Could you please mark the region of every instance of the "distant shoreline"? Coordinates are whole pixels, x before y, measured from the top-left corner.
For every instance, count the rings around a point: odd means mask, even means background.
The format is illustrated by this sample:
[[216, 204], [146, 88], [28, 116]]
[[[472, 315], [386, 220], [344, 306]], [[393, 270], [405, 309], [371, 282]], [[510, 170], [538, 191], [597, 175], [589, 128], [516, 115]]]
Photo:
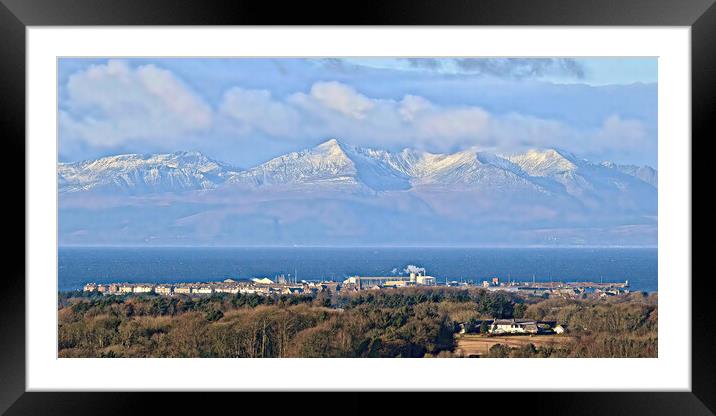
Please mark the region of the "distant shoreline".
[[426, 273], [439, 277], [438, 281], [478, 282], [498, 277], [503, 281], [528, 282], [534, 280], [547, 282], [552, 281], [630, 282], [635, 290], [658, 290], [657, 250], [646, 248], [471, 248], [379, 247], [194, 247], [82, 247], [61, 247], [58, 252], [58, 289], [76, 289], [89, 282], [106, 283], [112, 282], [183, 283], [225, 279], [248, 280], [254, 277], [273, 277], [281, 274], [309, 281], [315, 280], [342, 281], [351, 276], [400, 276], [410, 266], [427, 269]]
[[153, 249], [178, 248], [182, 249], [187, 248], [212, 249], [238, 249], [242, 248], [251, 249], [296, 249], [309, 248], [332, 249], [384, 249], [388, 248], [397, 249], [508, 249], [618, 249], [658, 249], [658, 246], [634, 246], [630, 245], [618, 246], [607, 246], [595, 245], [591, 246], [577, 245], [539, 245], [517, 246], [499, 246], [493, 245], [479, 246], [469, 245], [465, 246], [443, 245], [59, 245], [57, 248], [62, 249], [70, 248], [75, 249], [115, 249], [130, 248]]

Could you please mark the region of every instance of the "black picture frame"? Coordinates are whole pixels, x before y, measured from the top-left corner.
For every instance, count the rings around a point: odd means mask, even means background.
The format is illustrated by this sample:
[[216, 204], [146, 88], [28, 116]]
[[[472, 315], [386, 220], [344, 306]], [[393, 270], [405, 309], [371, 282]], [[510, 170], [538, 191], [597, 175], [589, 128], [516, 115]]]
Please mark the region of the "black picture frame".
[[[716, 108], [716, 9], [713, 0], [592, 0], [586, 3], [563, 0], [443, 0], [439, 2], [424, 0], [337, 3], [303, 2], [159, 0], [0, 0], [0, 125], [8, 170], [25, 172], [25, 139], [25, 30], [27, 26], [122, 25], [291, 25], [299, 24], [334, 25], [488, 25], [685, 26], [691, 27], [692, 87], [692, 138], [677, 138], [691, 141], [693, 147], [699, 137], [699, 153], [692, 152], [693, 160], [707, 158], [710, 152], [705, 149], [712, 137]], [[131, 414], [138, 410], [168, 413], [187, 409], [177, 393], [159, 399], [134, 393], [25, 393], [25, 220], [25, 183], [15, 179], [4, 185], [9, 197], [6, 205], [6, 259], [2, 283], [4, 295], [0, 301], [0, 411], [9, 415], [82, 413], [95, 414]], [[497, 401], [510, 403], [510, 409], [553, 414], [666, 414], [713, 415], [716, 410], [716, 360], [712, 351], [716, 322], [712, 317], [713, 285], [704, 260], [694, 263], [692, 254], [692, 391], [686, 392], [520, 393], [526, 397], [506, 398], [507, 393], [486, 393], [500, 396]], [[708, 204], [696, 205], [692, 199], [692, 219], [699, 217], [699, 229], [692, 235], [692, 253], [707, 253], [715, 244], [704, 239], [699, 245], [693, 237], [713, 235], [713, 217]], [[692, 163], [692, 181], [706, 186], [704, 194], [708, 193], [709, 164]], [[343, 403], [360, 407], [373, 405], [372, 401], [349, 399]], [[207, 412], [224, 400], [200, 400]], [[489, 399], [483, 394], [466, 402], [480, 403]]]

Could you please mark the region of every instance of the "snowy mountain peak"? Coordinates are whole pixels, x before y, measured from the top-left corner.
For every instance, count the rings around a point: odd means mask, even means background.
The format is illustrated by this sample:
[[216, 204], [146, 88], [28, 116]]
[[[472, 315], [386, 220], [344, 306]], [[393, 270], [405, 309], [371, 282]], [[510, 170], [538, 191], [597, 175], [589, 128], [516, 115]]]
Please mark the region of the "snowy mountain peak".
[[[656, 241], [657, 207], [656, 171], [647, 167], [589, 162], [555, 149], [536, 150], [508, 157], [474, 149], [444, 154], [408, 149], [399, 152], [351, 146], [332, 139], [310, 148], [285, 154], [244, 171], [237, 171], [198, 152], [179, 152], [151, 155], [127, 154], [74, 163], [63, 163], [58, 166], [60, 208], [66, 214], [60, 224], [60, 240], [66, 243], [136, 242], [257, 244], [392, 243], [438, 242], [487, 243], [509, 240], [532, 244], [589, 244], [638, 242], [652, 244]], [[103, 206], [101, 217], [97, 217], [97, 206]], [[116, 198], [123, 194], [133, 198]]]
[[313, 148], [287, 154], [273, 159], [239, 174], [231, 179], [231, 183], [254, 185], [266, 185], [315, 184], [323, 183], [328, 184], [345, 184], [352, 185], [356, 184], [354, 177], [356, 173], [355, 165], [346, 153], [342, 145], [335, 139], [331, 139]]
[[255, 186], [316, 186], [358, 190], [383, 191], [407, 190], [422, 186], [437, 187], [455, 190], [504, 190], [529, 189], [539, 192], [564, 192], [582, 199], [599, 192], [597, 188], [607, 186], [628, 187], [628, 182], [636, 178], [656, 187], [656, 171], [648, 167], [622, 166], [608, 162], [592, 164], [566, 152], [553, 149], [531, 150], [525, 153], [506, 157], [474, 149], [442, 154], [410, 149], [394, 153], [384, 150], [349, 146], [333, 138], [314, 147], [282, 155], [245, 171], [238, 171], [211, 159], [199, 152], [179, 152], [152, 155], [132, 154], [112, 156], [84, 162], [60, 164], [57, 169], [60, 192], [93, 191], [122, 191], [132, 193], [151, 193], [206, 189], [212, 189], [228, 184]]
[[58, 180], [60, 192], [93, 191], [118, 191], [130, 193], [163, 192], [204, 189], [213, 189], [236, 172], [198, 152], [175, 152], [166, 154], [129, 154], [104, 157], [99, 159], [72, 163], [59, 163], [58, 168]]
[[316, 148], [323, 149], [333, 149], [340, 148], [344, 145], [336, 138], [332, 138], [316, 146]]
[[571, 172], [576, 170], [578, 166], [578, 161], [574, 156], [566, 152], [558, 151], [554, 149], [538, 150], [532, 149], [526, 153], [509, 157], [509, 161], [520, 167], [526, 173], [531, 176], [543, 177], [554, 176], [559, 174]]
[[626, 174], [637, 178], [655, 187], [658, 187], [658, 175], [657, 171], [649, 166], [624, 165], [620, 165], [610, 161], [606, 161], [599, 164], [602, 166], [610, 169], [614, 169]]
[[311, 149], [305, 151], [331, 159], [337, 160], [340, 159], [348, 159], [347, 151], [349, 151], [350, 147], [342, 143], [336, 139], [331, 139], [326, 141]]

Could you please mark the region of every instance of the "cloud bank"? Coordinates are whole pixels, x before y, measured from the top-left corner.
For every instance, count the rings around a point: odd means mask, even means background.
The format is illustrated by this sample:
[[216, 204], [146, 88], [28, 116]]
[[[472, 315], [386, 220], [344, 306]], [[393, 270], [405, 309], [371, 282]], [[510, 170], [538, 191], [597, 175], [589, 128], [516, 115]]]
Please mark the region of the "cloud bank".
[[[603, 155], [640, 152], [656, 146], [647, 128], [641, 121], [614, 113], [605, 118], [600, 126], [578, 128], [561, 121], [517, 112], [492, 112], [480, 106], [438, 103], [417, 94], [406, 94], [396, 97], [381, 97], [364, 93], [348, 83], [329, 79], [310, 83], [307, 88], [278, 96], [268, 89], [245, 88], [239, 85], [227, 88], [214, 103], [210, 103], [173, 72], [151, 64], [133, 67], [125, 61], [111, 60], [103, 65], [93, 65], [70, 76], [59, 114], [61, 147], [65, 149], [76, 147], [99, 149], [154, 148], [172, 150], [201, 147], [202, 143], [226, 150], [231, 148], [231, 143], [241, 141], [255, 147], [268, 141], [296, 149], [311, 145], [328, 137], [337, 137], [356, 145], [395, 149], [410, 147], [436, 152], [454, 151], [463, 148], [475, 147], [504, 152], [519, 151], [534, 147], [558, 147], [580, 155]], [[576, 61], [565, 59], [461, 59], [452, 61], [466, 70], [515, 77], [564, 70], [579, 78], [581, 69]], [[415, 65], [442, 65], [439, 60], [419, 59]]]
[[396, 148], [415, 147], [437, 152], [451, 151], [457, 148], [478, 147], [504, 151], [518, 151], [533, 147], [560, 147], [581, 155], [586, 152], [597, 154], [618, 149], [633, 151], [648, 144], [649, 138], [645, 125], [636, 120], [624, 119], [617, 114], [608, 117], [599, 128], [583, 130], [576, 129], [556, 120], [545, 119], [517, 113], [493, 114], [478, 106], [441, 106], [421, 96], [407, 95], [398, 100], [369, 97], [344, 84], [332, 81], [314, 83], [307, 93], [298, 92], [283, 98], [274, 97], [267, 90], [247, 90], [236, 87], [226, 93], [220, 107], [220, 112], [230, 119], [238, 134], [251, 135], [257, 134], [270, 136], [275, 139], [290, 141], [306, 137], [316, 139], [328, 137], [339, 137], [353, 144]]
[[[445, 59], [423, 58], [404, 58], [412, 67], [433, 70], [446, 70], [453, 69], [474, 74], [509, 79], [520, 79], [556, 75], [572, 77], [576, 79], [585, 79], [585, 69], [577, 60], [569, 58], [461, 58]], [[447, 66], [453, 68], [445, 68]]]
[[77, 72], [70, 77], [67, 86], [66, 108], [59, 113], [62, 139], [82, 142], [90, 146], [109, 148], [136, 140], [171, 141], [177, 137], [210, 128], [212, 121], [212, 109], [207, 103], [171, 72], [153, 65], [143, 65], [132, 69], [125, 61], [111, 60], [105, 65], [94, 65], [83, 71]]

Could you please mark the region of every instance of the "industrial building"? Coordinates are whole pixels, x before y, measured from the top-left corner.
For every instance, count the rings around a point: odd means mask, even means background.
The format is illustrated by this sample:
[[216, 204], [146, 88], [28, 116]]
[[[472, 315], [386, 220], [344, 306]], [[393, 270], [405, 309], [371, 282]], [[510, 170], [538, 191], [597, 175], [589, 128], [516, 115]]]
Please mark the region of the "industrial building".
[[413, 272], [406, 276], [358, 276], [350, 277], [343, 282], [344, 286], [352, 287], [357, 290], [361, 290], [378, 287], [396, 287], [419, 286], [436, 286], [436, 278], [431, 276], [427, 276], [420, 273], [415, 273]]

